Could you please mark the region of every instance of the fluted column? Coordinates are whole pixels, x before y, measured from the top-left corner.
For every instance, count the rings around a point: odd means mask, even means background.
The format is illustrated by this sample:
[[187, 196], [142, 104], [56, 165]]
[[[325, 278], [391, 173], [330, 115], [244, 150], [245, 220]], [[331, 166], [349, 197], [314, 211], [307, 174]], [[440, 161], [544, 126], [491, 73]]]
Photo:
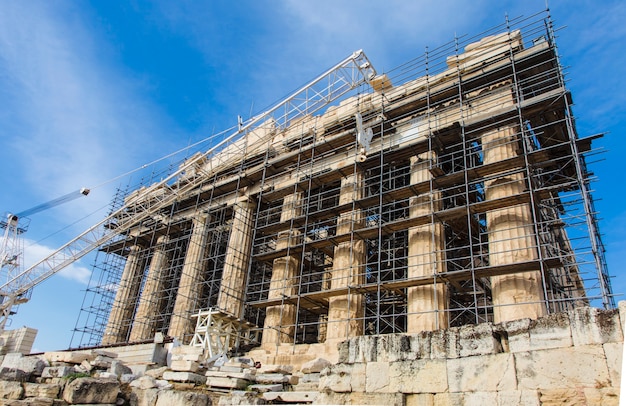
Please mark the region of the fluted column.
[[[517, 205], [487, 212], [486, 216], [489, 244], [489, 265], [496, 266], [536, 260], [537, 254], [530, 206], [525, 202]], [[495, 323], [523, 318], [537, 318], [546, 314], [541, 274], [537, 265], [537, 270], [506, 275], [491, 277], [491, 284], [494, 308], [494, 319]], [[515, 137], [517, 126], [506, 126], [482, 135], [482, 146], [484, 153], [484, 165], [518, 156], [519, 145]], [[487, 200], [502, 198], [519, 194], [525, 192], [527, 188], [523, 173], [514, 173], [485, 181], [485, 192]]]
[[[296, 306], [292, 304], [285, 304], [267, 307], [262, 340], [264, 346], [274, 345], [278, 343], [293, 343], [295, 334]], [[300, 267], [300, 258], [294, 254], [273, 260], [272, 275], [268, 299], [275, 299], [296, 294], [295, 286]], [[301, 193], [295, 193], [284, 197], [280, 221], [288, 224], [292, 219], [301, 215]], [[280, 232], [276, 241], [276, 249], [281, 250], [297, 245], [300, 241], [300, 231], [292, 227], [288, 230]]]
[[193, 221], [193, 228], [186, 252], [172, 316], [171, 317], [168, 335], [177, 338], [185, 343], [189, 341], [186, 336], [192, 333], [194, 327], [191, 317], [201, 306], [199, 302], [202, 294], [202, 288], [204, 265], [205, 263], [203, 259], [206, 247], [206, 228], [207, 218], [206, 214], [199, 214]]
[[154, 248], [144, 287], [140, 297], [138, 306], [131, 331], [129, 341], [139, 341], [151, 339], [155, 335], [156, 319], [162, 306], [163, 298], [164, 273], [168, 268], [169, 264], [169, 260], [166, 249], [170, 237], [166, 234], [159, 237]]
[[[352, 292], [348, 295], [337, 296], [329, 298], [329, 306], [327, 330], [327, 340], [343, 339], [363, 334], [363, 324], [364, 308], [362, 295]], [[365, 241], [356, 239], [338, 243], [334, 250], [334, 254], [332, 272], [331, 289], [343, 288], [361, 284], [365, 281], [364, 268], [366, 255], [365, 248]], [[363, 175], [360, 171], [342, 179], [339, 201], [339, 205], [348, 204], [363, 197]], [[354, 209], [340, 214], [337, 223], [337, 235], [348, 233], [363, 226], [363, 215], [360, 209]]]
[[102, 341], [102, 345], [107, 345], [116, 343], [125, 342], [130, 328], [138, 294], [141, 285], [141, 281], [145, 264], [145, 259], [141, 252], [143, 248], [138, 245], [133, 245], [129, 248], [129, 252], [124, 269], [109, 317]]
[[[408, 266], [407, 275], [409, 279], [441, 273], [445, 271], [445, 232], [443, 224], [435, 220], [434, 222], [421, 226], [413, 227], [408, 230]], [[448, 327], [448, 314], [447, 310], [449, 301], [447, 285], [441, 283], [407, 288], [407, 304], [408, 308], [407, 323], [407, 333], [413, 333], [424, 331], [430, 331]], [[441, 192], [436, 189], [429, 192], [411, 198], [409, 212], [411, 217], [419, 217], [442, 209]], [[415, 184], [428, 181], [433, 177], [429, 169], [437, 156], [432, 151], [411, 157], [411, 183]]]
[[234, 212], [234, 216], [225, 258], [225, 263], [217, 303], [218, 308], [238, 318], [243, 316], [243, 307], [244, 303], [247, 274], [250, 261], [254, 222], [253, 217], [256, 205], [246, 197], [238, 201], [233, 208]]

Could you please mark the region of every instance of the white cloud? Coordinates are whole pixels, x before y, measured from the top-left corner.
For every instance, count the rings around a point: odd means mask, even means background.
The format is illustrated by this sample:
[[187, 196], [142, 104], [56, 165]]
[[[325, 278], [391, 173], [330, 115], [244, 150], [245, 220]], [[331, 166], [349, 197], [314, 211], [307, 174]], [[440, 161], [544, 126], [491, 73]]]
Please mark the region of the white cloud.
[[[42, 259], [47, 257], [56, 250], [55, 249], [29, 240], [24, 240], [24, 256], [22, 263], [28, 266], [37, 262]], [[91, 274], [91, 270], [80, 265], [78, 261], [64, 268], [55, 275], [57, 275], [67, 279], [72, 280], [81, 284], [87, 285]]]
[[[474, 26], [479, 25], [484, 17], [484, 1], [473, 2], [445, 0], [439, 1], [436, 6], [428, 2], [393, 0], [385, 2], [338, 1], [326, 0], [311, 2], [292, 0], [284, 0], [287, 13], [294, 19], [292, 27], [304, 27], [302, 31], [307, 34], [300, 39], [309, 38], [314, 45], [304, 44], [303, 50], [311, 52], [330, 52], [335, 49], [360, 47], [385, 60], [393, 56], [397, 57], [400, 49], [403, 54], [411, 50], [415, 56], [421, 54], [425, 49], [416, 49], [411, 47], [428, 45], [436, 46], [443, 42], [452, 40], [457, 29], [463, 31], [470, 22]], [[392, 65], [383, 67], [388, 70], [396, 65]], [[401, 58], [394, 63], [405, 62]]]
[[[24, 181], [7, 190], [14, 194], [28, 194], [37, 203], [57, 197], [80, 187], [96, 185], [143, 163], [139, 155], [154, 158], [155, 139], [159, 136], [157, 113], [151, 110], [149, 100], [143, 99], [139, 87], [115, 67], [115, 55], [83, 21], [78, 5], [60, 2], [11, 2], [3, 4], [0, 16], [0, 89], [0, 95], [4, 100], [4, 112], [0, 117], [0, 126], [5, 130], [0, 141], [4, 150], [12, 151], [10, 157], [3, 164], [22, 175]], [[88, 204], [74, 206], [72, 214], [75, 218], [107, 203], [112, 193], [109, 189], [107, 193], [91, 196]]]

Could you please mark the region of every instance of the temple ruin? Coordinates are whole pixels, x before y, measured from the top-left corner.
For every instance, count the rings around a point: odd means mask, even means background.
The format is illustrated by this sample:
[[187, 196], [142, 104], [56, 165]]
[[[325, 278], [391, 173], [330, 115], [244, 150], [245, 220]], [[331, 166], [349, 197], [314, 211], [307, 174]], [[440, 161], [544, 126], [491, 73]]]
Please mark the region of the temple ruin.
[[[319, 113], [302, 115], [285, 123], [269, 118], [206, 159], [196, 160], [172, 188], [181, 191], [174, 204], [138, 222], [100, 250], [96, 279], [89, 288], [72, 345], [86, 346], [149, 341], [159, 332], [183, 343], [204, 345], [202, 331], [218, 326], [243, 349], [255, 348], [256, 356], [286, 360], [305, 347], [336, 361], [337, 343], [359, 336], [431, 331], [472, 324], [536, 318], [589, 305], [615, 309], [589, 184], [593, 179], [585, 158], [597, 151], [591, 142], [603, 134], [578, 136], [550, 19], [544, 14], [508, 21], [478, 36], [458, 38], [388, 72], [380, 73]], [[140, 208], [158, 197], [159, 190], [140, 188], [120, 195], [114, 204]], [[192, 179], [197, 183], [191, 190], [183, 189]]]

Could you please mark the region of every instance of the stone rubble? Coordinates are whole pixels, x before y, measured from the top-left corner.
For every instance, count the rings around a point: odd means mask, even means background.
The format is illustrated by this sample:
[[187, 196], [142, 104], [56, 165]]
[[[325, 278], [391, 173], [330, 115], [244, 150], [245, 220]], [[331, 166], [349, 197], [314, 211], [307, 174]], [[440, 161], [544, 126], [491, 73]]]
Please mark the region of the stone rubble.
[[626, 302], [621, 302], [618, 310], [607, 311], [585, 308], [562, 314], [553, 314], [537, 320], [520, 320], [497, 324], [490, 323], [416, 334], [398, 334], [352, 338], [338, 345], [339, 362], [332, 363], [321, 357], [295, 366], [285, 364], [261, 365], [250, 357], [203, 359], [200, 349], [183, 346], [173, 347], [168, 366], [156, 363], [143, 365], [144, 373], [134, 373], [137, 369], [116, 357], [115, 353], [98, 350], [57, 352], [25, 356], [18, 353], [7, 354], [0, 361], [0, 405], [51, 405], [56, 406], [86, 404], [145, 406], [206, 405], [297, 404], [474, 405], [546, 405], [558, 403], [600, 405], [618, 405], [624, 333], [620, 315], [626, 315]]

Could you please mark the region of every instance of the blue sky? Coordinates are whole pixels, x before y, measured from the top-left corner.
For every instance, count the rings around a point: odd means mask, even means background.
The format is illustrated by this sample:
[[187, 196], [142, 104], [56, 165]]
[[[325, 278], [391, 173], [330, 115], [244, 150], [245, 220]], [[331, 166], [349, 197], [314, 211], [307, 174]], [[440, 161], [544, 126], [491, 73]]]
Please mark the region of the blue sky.
[[[102, 219], [116, 187], [128, 184], [128, 177], [107, 181], [236, 124], [238, 114], [245, 118], [264, 109], [359, 48], [364, 50], [380, 73], [422, 54], [426, 46], [436, 47], [453, 39], [455, 35], [475, 34], [503, 22], [505, 17], [529, 16], [546, 8], [545, 0], [509, 1], [330, 1], [326, 0], [218, 1], [18, 1], [0, 0], [0, 162], [0, 211], [21, 211], [85, 186], [94, 188], [90, 196], [34, 215], [27, 234], [26, 264], [31, 263]], [[623, 165], [626, 94], [623, 75], [626, 62], [623, 42], [626, 38], [626, 3], [619, 1], [552, 1], [549, 5], [556, 27], [567, 26], [558, 32], [558, 46], [574, 98], [579, 135], [609, 132], [598, 144], [608, 150], [591, 168], [599, 179], [594, 185], [615, 292], [626, 292], [621, 259], [626, 252], [626, 206], [622, 203], [624, 178]], [[10, 328], [26, 325], [40, 329], [34, 350], [54, 350], [68, 347], [90, 273], [90, 256], [36, 287], [31, 301], [21, 307]]]

